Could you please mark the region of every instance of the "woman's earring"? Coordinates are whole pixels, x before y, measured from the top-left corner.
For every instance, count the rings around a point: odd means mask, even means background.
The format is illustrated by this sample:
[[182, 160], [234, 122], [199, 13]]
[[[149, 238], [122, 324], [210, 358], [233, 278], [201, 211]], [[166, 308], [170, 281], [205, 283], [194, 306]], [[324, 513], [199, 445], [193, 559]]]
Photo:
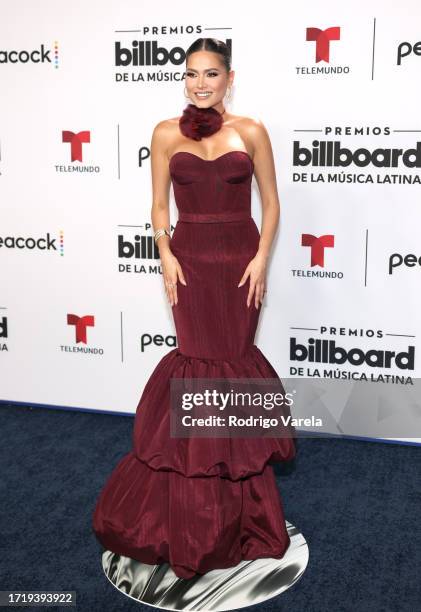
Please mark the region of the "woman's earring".
[[186, 87], [184, 87], [184, 92], [185, 98], [189, 99], [189, 95], [186, 94]]
[[226, 93], [227, 101], [231, 101], [232, 93], [232, 88], [230, 85], [227, 89], [227, 93], [228, 91], [227, 95]]

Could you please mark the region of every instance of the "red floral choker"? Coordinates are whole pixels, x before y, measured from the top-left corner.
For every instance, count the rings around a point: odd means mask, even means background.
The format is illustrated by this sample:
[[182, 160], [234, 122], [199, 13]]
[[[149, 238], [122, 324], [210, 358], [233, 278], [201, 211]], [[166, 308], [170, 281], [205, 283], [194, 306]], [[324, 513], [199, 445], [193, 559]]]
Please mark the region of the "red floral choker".
[[222, 114], [212, 107], [204, 108], [200, 108], [193, 104], [188, 104], [188, 106], [184, 109], [183, 114], [180, 118], [179, 122], [180, 130], [183, 135], [194, 140], [198, 141], [205, 137], [210, 136], [219, 130], [223, 123], [223, 119]]

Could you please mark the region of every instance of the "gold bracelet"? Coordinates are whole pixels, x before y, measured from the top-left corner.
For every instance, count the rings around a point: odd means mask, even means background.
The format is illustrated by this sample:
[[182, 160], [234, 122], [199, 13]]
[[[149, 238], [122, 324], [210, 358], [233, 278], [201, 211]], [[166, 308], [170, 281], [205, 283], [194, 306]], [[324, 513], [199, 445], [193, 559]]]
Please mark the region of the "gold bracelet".
[[166, 229], [162, 228], [157, 230], [154, 235], [154, 238], [155, 244], [159, 238], [163, 235], [167, 235], [170, 237], [171, 237], [169, 231]]

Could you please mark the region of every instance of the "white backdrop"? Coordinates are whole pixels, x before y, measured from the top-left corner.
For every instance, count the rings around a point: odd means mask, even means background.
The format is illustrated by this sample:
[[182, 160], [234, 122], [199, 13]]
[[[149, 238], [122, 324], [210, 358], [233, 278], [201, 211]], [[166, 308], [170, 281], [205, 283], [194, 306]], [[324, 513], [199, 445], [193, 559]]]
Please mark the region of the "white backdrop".
[[[316, 363], [294, 361], [289, 351], [293, 340], [307, 346], [310, 338], [335, 341], [341, 348], [401, 352], [414, 347], [414, 363], [407, 368], [325, 363], [318, 370], [322, 377], [334, 372], [375, 377], [382, 396], [399, 388], [402, 404], [391, 407], [394, 412], [413, 406], [414, 428], [407, 439], [421, 435], [416, 429], [419, 405], [416, 390], [420, 328], [420, 152], [394, 165], [373, 161], [375, 149], [385, 149], [384, 160], [391, 149], [413, 150], [421, 140], [419, 27], [421, 7], [415, 0], [400, 2], [300, 2], [293, 5], [265, 2], [222, 3], [119, 1], [0, 2], [0, 263], [1, 269], [0, 328], [0, 400], [133, 414], [146, 380], [161, 357], [176, 345], [175, 330], [163, 288], [159, 258], [123, 256], [119, 243], [153, 239], [150, 224], [151, 193], [149, 148], [152, 129], [159, 120], [180, 115], [187, 102], [183, 93], [184, 50], [198, 37], [215, 37], [231, 43], [235, 77], [231, 112], [261, 119], [270, 133], [275, 157], [281, 209], [281, 224], [270, 264], [267, 296], [255, 341], [282, 377], [313, 377]], [[293, 147], [321, 149], [313, 141], [335, 143], [354, 152], [362, 148], [367, 165], [316, 162], [299, 166]], [[133, 50], [133, 41], [165, 51], [144, 65], [116, 66], [117, 46]], [[302, 235], [329, 236], [332, 244], [312, 266], [310, 246], [302, 246]], [[63, 141], [63, 131], [80, 135], [82, 160], [71, 160], [71, 144]], [[86, 344], [68, 316], [87, 317]], [[259, 228], [261, 217], [258, 188], [253, 180], [253, 215]], [[173, 227], [178, 219], [171, 189], [171, 218]], [[48, 248], [35, 242], [48, 236], [55, 242]], [[390, 257], [402, 261], [389, 272]], [[360, 407], [369, 414], [373, 405]]]

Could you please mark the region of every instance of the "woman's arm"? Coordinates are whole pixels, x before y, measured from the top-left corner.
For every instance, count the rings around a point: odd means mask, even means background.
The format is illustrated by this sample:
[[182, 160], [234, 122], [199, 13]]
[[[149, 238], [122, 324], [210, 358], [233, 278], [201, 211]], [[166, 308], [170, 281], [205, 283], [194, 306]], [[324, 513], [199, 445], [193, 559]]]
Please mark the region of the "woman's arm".
[[[154, 232], [162, 228], [166, 228], [170, 233], [169, 202], [169, 197], [170, 177], [166, 150], [168, 139], [168, 127], [166, 121], [162, 121], [155, 126], [152, 134], [151, 143], [151, 168], [152, 196], [151, 219]], [[169, 251], [169, 239], [168, 235], [164, 235], [157, 240], [157, 245], [161, 256], [165, 252]]]
[[261, 235], [258, 252], [263, 257], [268, 258], [279, 221], [280, 215], [280, 207], [277, 189], [276, 173], [271, 143], [267, 130], [260, 120], [255, 120], [249, 128], [250, 136], [254, 146], [254, 159], [255, 175], [260, 194], [262, 206], [262, 218]]
[[[170, 137], [170, 128], [167, 121], [162, 121], [155, 126], [151, 141], [151, 158], [152, 198], [151, 219], [154, 232], [159, 229], [167, 229], [170, 233], [169, 198], [170, 176], [167, 152], [167, 148]], [[178, 303], [177, 290], [177, 282], [178, 278], [184, 285], [187, 285], [180, 265], [170, 248], [170, 239], [168, 235], [163, 235], [158, 238], [156, 243], [159, 250], [166, 293], [171, 306]]]
[[266, 272], [267, 262], [280, 217], [280, 206], [278, 197], [275, 167], [270, 139], [265, 127], [260, 120], [250, 120], [247, 129], [248, 140], [252, 143], [254, 151], [254, 172], [259, 189], [262, 206], [262, 224], [260, 234], [259, 248], [255, 256], [248, 265], [238, 286], [242, 286], [250, 275], [250, 283], [246, 306], [250, 306], [254, 294], [255, 307], [258, 308], [259, 301], [263, 303], [263, 298], [266, 291]]

